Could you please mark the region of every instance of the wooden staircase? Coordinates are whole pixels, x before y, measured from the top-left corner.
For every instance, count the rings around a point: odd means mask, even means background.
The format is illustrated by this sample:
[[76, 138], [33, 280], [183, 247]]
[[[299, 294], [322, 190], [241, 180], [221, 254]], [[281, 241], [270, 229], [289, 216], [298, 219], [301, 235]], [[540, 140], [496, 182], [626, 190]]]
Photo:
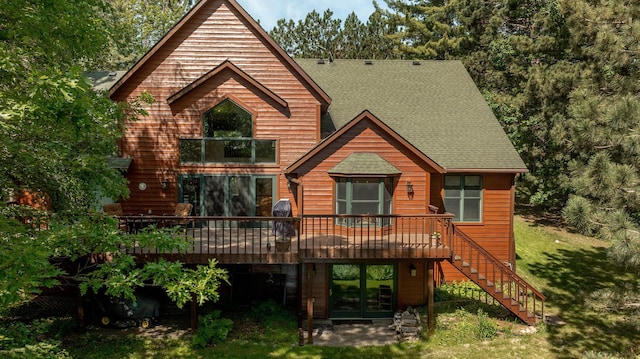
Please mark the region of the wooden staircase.
[[511, 312], [527, 324], [532, 325], [544, 318], [544, 302], [546, 297], [520, 277], [508, 266], [497, 259], [452, 224], [448, 226], [449, 230], [448, 236], [452, 255], [449, 261], [458, 269]]

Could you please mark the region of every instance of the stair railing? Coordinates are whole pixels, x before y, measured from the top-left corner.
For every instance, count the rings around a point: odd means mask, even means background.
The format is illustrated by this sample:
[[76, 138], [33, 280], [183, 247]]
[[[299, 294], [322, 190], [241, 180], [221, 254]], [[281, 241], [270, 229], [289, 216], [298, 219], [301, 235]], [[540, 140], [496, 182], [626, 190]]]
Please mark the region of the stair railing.
[[447, 228], [447, 243], [450, 247], [452, 256], [450, 262], [470, 279], [505, 306], [510, 311], [528, 324], [535, 324], [538, 319], [544, 318], [544, 306], [545, 296], [528, 283], [514, 272], [509, 264], [502, 262], [451, 223]]

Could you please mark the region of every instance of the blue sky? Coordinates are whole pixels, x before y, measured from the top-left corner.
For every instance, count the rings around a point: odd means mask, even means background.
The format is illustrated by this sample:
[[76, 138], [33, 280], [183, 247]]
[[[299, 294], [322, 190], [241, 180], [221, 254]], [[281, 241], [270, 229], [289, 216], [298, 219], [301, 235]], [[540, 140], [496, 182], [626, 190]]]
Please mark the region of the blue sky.
[[[303, 19], [306, 15], [314, 9], [321, 14], [327, 9], [333, 10], [333, 17], [344, 20], [351, 12], [355, 12], [358, 17], [362, 22], [366, 22], [370, 14], [374, 11], [373, 0], [326, 0], [322, 1], [316, 0], [237, 0], [240, 5], [255, 19], [260, 21], [260, 23], [265, 30], [270, 31], [276, 24], [277, 20], [282, 18], [291, 19], [295, 21]], [[382, 7], [387, 8], [383, 0], [378, 0], [378, 4]]]

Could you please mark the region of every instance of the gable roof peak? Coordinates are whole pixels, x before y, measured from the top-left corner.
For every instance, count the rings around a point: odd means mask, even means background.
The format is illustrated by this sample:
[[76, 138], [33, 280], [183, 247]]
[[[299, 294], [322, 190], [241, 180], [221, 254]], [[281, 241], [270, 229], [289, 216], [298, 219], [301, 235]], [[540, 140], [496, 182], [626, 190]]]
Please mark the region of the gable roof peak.
[[331, 99], [327, 93], [289, 56], [268, 34], [258, 23], [254, 18], [250, 15], [238, 4], [236, 0], [201, 0], [176, 23], [151, 49], [110, 88], [109, 95], [113, 98], [124, 85], [133, 78], [135, 74], [139, 72], [173, 37], [191, 21], [195, 21], [196, 15], [208, 9], [213, 13], [217, 7], [215, 5], [220, 5], [225, 4], [235, 12], [241, 19], [245, 20], [248, 27], [255, 32], [256, 35], [263, 40], [271, 52], [290, 68], [294, 73], [298, 75], [303, 82], [325, 108], [331, 103]]

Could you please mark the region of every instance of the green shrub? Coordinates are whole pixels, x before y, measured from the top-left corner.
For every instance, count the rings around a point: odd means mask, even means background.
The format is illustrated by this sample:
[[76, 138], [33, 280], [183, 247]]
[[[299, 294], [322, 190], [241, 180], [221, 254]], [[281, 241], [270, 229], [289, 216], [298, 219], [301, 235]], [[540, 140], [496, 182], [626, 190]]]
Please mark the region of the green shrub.
[[63, 349], [60, 341], [52, 338], [53, 336], [58, 338], [66, 333], [66, 329], [63, 330], [63, 326], [68, 327], [68, 325], [62, 325], [68, 321], [59, 319], [51, 320], [45, 318], [34, 321], [30, 323], [17, 322], [5, 323], [0, 324], [0, 357], [5, 358], [22, 358], [47, 359], [52, 358], [57, 359], [70, 358], [69, 353]]
[[192, 344], [196, 347], [203, 348], [211, 344], [215, 344], [225, 340], [227, 337], [233, 326], [233, 321], [226, 318], [220, 318], [221, 311], [216, 310], [206, 315], [199, 316], [199, 326], [197, 331], [193, 338]]
[[250, 314], [253, 319], [260, 321], [266, 321], [275, 317], [278, 317], [282, 310], [282, 306], [271, 299], [265, 301], [259, 302], [254, 302], [252, 306]]
[[475, 337], [480, 340], [484, 340], [491, 339], [495, 337], [497, 333], [497, 325], [495, 321], [489, 318], [487, 313], [480, 308], [479, 308], [477, 312], [477, 325], [475, 329]]

